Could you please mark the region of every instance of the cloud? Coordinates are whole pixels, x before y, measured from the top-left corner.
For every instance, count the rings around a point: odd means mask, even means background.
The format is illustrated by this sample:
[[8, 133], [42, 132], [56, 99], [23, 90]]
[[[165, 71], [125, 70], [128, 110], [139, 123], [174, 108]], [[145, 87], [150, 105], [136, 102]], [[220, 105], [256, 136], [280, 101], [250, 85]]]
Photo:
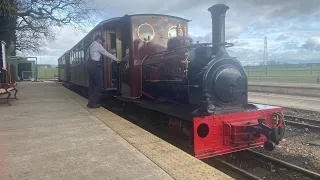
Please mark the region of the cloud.
[[17, 55], [30, 56], [34, 56], [38, 57], [38, 63], [41, 64], [49, 64], [56, 65], [57, 63], [58, 58], [64, 53], [71, 48], [85, 36], [86, 34], [85, 32], [77, 31], [71, 28], [64, 28], [60, 30], [59, 35], [55, 41], [53, 42], [48, 42], [48, 44], [45, 48], [45, 52], [41, 53], [33, 54], [32, 53], [28, 54], [21, 53]]
[[289, 41], [282, 43], [281, 47], [282, 46], [284, 50], [298, 50], [301, 48], [298, 46], [298, 42], [296, 41]]
[[277, 39], [276, 37], [276, 41], [281, 41], [289, 39], [290, 37], [283, 34], [281, 34]]
[[306, 43], [302, 45], [302, 49], [303, 48], [307, 50], [320, 50], [320, 37], [313, 37], [309, 39], [305, 42]]
[[259, 13], [264, 15], [263, 16], [271, 18], [284, 17], [288, 18], [292, 18], [297, 16], [308, 15], [310, 14], [318, 11], [320, 7], [320, 1], [318, 0], [310, 0], [303, 2], [300, 0], [267, 0], [269, 1], [263, 0], [243, 0], [242, 3], [246, 4], [246, 2], [250, 6], [255, 9], [255, 12], [261, 12]]
[[208, 43], [212, 42], [212, 34], [210, 33], [208, 33], [204, 36], [190, 36], [193, 40], [195, 44], [198, 40], [199, 42], [200, 43]]
[[226, 40], [228, 40], [236, 38], [243, 32], [244, 28], [240, 25], [235, 25], [232, 27], [228, 27], [227, 25], [226, 30]]
[[[264, 37], [268, 36], [268, 49], [272, 58], [292, 58], [292, 54], [294, 54], [302, 59], [308, 55], [306, 50], [319, 48], [317, 43], [319, 34], [320, 24], [318, 23], [320, 19], [320, 15], [317, 11], [320, 7], [320, 0], [309, 0], [302, 3], [301, 0], [236, 0], [203, 0], [199, 1], [189, 0], [162, 0], [160, 5], [157, 0], [136, 0], [132, 2], [129, 0], [119, 0], [115, 1], [107, 0], [93, 0], [89, 3], [94, 7], [102, 8], [103, 12], [96, 15], [97, 23], [103, 20], [115, 17], [120, 17], [126, 14], [141, 14], [146, 13], [165, 14], [177, 16], [192, 20], [189, 24], [189, 34], [195, 41], [204, 42], [212, 42], [212, 36], [211, 32], [212, 28], [211, 15], [207, 9], [214, 4], [219, 3], [225, 3], [230, 7], [226, 15], [226, 41], [234, 43], [234, 47], [227, 49], [231, 56], [236, 56], [242, 63], [257, 63], [262, 61], [264, 44]], [[47, 52], [42, 55], [44, 63], [50, 62], [57, 64], [57, 58], [61, 56], [65, 51], [75, 45], [85, 34], [81, 32], [75, 33], [71, 28], [65, 28], [60, 34], [55, 42], [51, 42], [46, 46]], [[89, 32], [93, 27], [88, 27]]]
[[[239, 48], [231, 47], [233, 48], [228, 48], [227, 50], [230, 55], [231, 56], [236, 57], [242, 64], [243, 65], [250, 65], [248, 64], [255, 65], [253, 64], [257, 65], [261, 62], [263, 61], [262, 56], [262, 52], [259, 50], [253, 50], [249, 48]], [[260, 58], [259, 56], [258, 58], [257, 54], [261, 54]]]
[[250, 44], [246, 41], [242, 40], [234, 40], [236, 41], [231, 41], [231, 43], [232, 43], [236, 46], [240, 46], [238, 47], [243, 46], [247, 46]]

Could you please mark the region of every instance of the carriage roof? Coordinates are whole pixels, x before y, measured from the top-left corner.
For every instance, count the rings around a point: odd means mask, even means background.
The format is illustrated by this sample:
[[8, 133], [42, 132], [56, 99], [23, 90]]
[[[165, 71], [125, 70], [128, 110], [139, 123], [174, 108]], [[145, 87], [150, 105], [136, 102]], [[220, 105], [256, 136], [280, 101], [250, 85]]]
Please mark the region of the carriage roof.
[[112, 22], [114, 22], [125, 19], [130, 17], [143, 16], [158, 16], [174, 18], [182, 20], [188, 22], [192, 21], [190, 20], [176, 16], [160, 14], [133, 14], [131, 15], [126, 15], [122, 17], [117, 17], [105, 20], [101, 22], [92, 29], [88, 34], [89, 34], [93, 31], [102, 26], [108, 24]]
[[94, 31], [99, 28], [110, 23], [116, 22], [122, 20], [132, 17], [145, 16], [156, 16], [173, 18], [182, 20], [183, 21], [189, 22], [192, 21], [181, 17], [169, 15], [161, 14], [134, 14], [130, 15], [126, 14], [125, 16], [120, 17], [116, 17], [112, 18], [102, 21], [97, 25], [84, 37], [76, 44], [71, 48], [70, 49], [70, 50], [76, 47], [86, 38]]

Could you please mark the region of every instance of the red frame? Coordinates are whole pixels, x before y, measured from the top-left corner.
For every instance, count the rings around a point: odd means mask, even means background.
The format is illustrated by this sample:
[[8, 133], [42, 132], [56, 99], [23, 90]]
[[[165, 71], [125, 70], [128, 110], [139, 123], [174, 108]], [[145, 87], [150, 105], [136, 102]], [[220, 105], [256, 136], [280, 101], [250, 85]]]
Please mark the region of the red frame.
[[[272, 114], [276, 112], [282, 113], [282, 108], [278, 107], [268, 106], [264, 106], [263, 109], [260, 109], [247, 112], [240, 112], [229, 114], [225, 114], [209, 116], [201, 117], [196, 117], [193, 119], [194, 129], [194, 147], [195, 157], [200, 159], [225, 154], [242, 150], [259, 146], [263, 145], [267, 138], [262, 134], [251, 142], [241, 139], [243, 136], [252, 135], [253, 137], [253, 133], [249, 132], [245, 132], [241, 130], [246, 126], [252, 126], [258, 124], [258, 119], [263, 118], [267, 120], [264, 122], [273, 128], [274, 126], [272, 118]], [[209, 128], [209, 132], [207, 136], [203, 138], [199, 137], [197, 131], [200, 124], [204, 123], [207, 124]], [[282, 127], [282, 124], [278, 125]]]
[[10, 65], [11, 64], [7, 63], [7, 83], [10, 84], [11, 82], [11, 74]]

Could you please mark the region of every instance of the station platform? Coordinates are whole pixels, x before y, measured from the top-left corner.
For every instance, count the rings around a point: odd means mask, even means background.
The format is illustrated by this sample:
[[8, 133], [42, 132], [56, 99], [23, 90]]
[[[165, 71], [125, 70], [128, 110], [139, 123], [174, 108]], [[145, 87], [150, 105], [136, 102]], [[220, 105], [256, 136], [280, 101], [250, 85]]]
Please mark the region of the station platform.
[[248, 90], [249, 92], [268, 93], [278, 94], [289, 95], [288, 98], [290, 95], [297, 96], [302, 96], [315, 97], [320, 98], [320, 83], [303, 83], [283, 82], [248, 82]]
[[257, 81], [249, 81], [248, 84], [250, 86], [264, 86], [281, 87], [296, 87], [309, 88], [313, 88], [320, 89], [320, 83], [304, 83], [288, 82], [282, 82], [266, 81], [261, 82]]
[[248, 98], [250, 103], [258, 103], [263, 104], [272, 105], [290, 108], [300, 109], [304, 110], [320, 112], [320, 97], [314, 97], [302, 96], [286, 94], [280, 94], [261, 92], [249, 92], [248, 94], [249, 98]]
[[20, 82], [18, 86], [18, 100], [11, 100], [12, 107], [0, 102], [0, 179], [16, 180], [21, 179], [43, 180], [47, 179], [72, 180], [89, 179], [96, 180], [162, 180], [181, 179], [185, 180], [202, 179], [234, 179], [229, 176], [190, 155], [139, 127], [103, 108], [91, 109], [86, 108], [87, 100], [55, 82]]

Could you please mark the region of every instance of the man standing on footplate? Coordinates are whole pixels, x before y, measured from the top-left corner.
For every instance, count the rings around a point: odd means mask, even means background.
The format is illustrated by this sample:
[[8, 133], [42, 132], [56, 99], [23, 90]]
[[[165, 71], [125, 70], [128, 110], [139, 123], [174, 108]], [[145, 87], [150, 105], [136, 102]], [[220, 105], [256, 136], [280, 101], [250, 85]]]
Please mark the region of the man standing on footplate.
[[95, 40], [89, 47], [87, 68], [89, 77], [89, 88], [88, 97], [89, 101], [88, 102], [87, 107], [92, 108], [98, 108], [102, 105], [99, 102], [101, 91], [103, 88], [103, 84], [102, 75], [103, 77], [102, 70], [102, 64], [100, 60], [102, 55], [106, 56], [110, 58], [115, 61], [119, 62], [119, 60], [113, 55], [106, 51], [103, 47], [101, 43], [105, 41], [101, 35], [96, 35]]

